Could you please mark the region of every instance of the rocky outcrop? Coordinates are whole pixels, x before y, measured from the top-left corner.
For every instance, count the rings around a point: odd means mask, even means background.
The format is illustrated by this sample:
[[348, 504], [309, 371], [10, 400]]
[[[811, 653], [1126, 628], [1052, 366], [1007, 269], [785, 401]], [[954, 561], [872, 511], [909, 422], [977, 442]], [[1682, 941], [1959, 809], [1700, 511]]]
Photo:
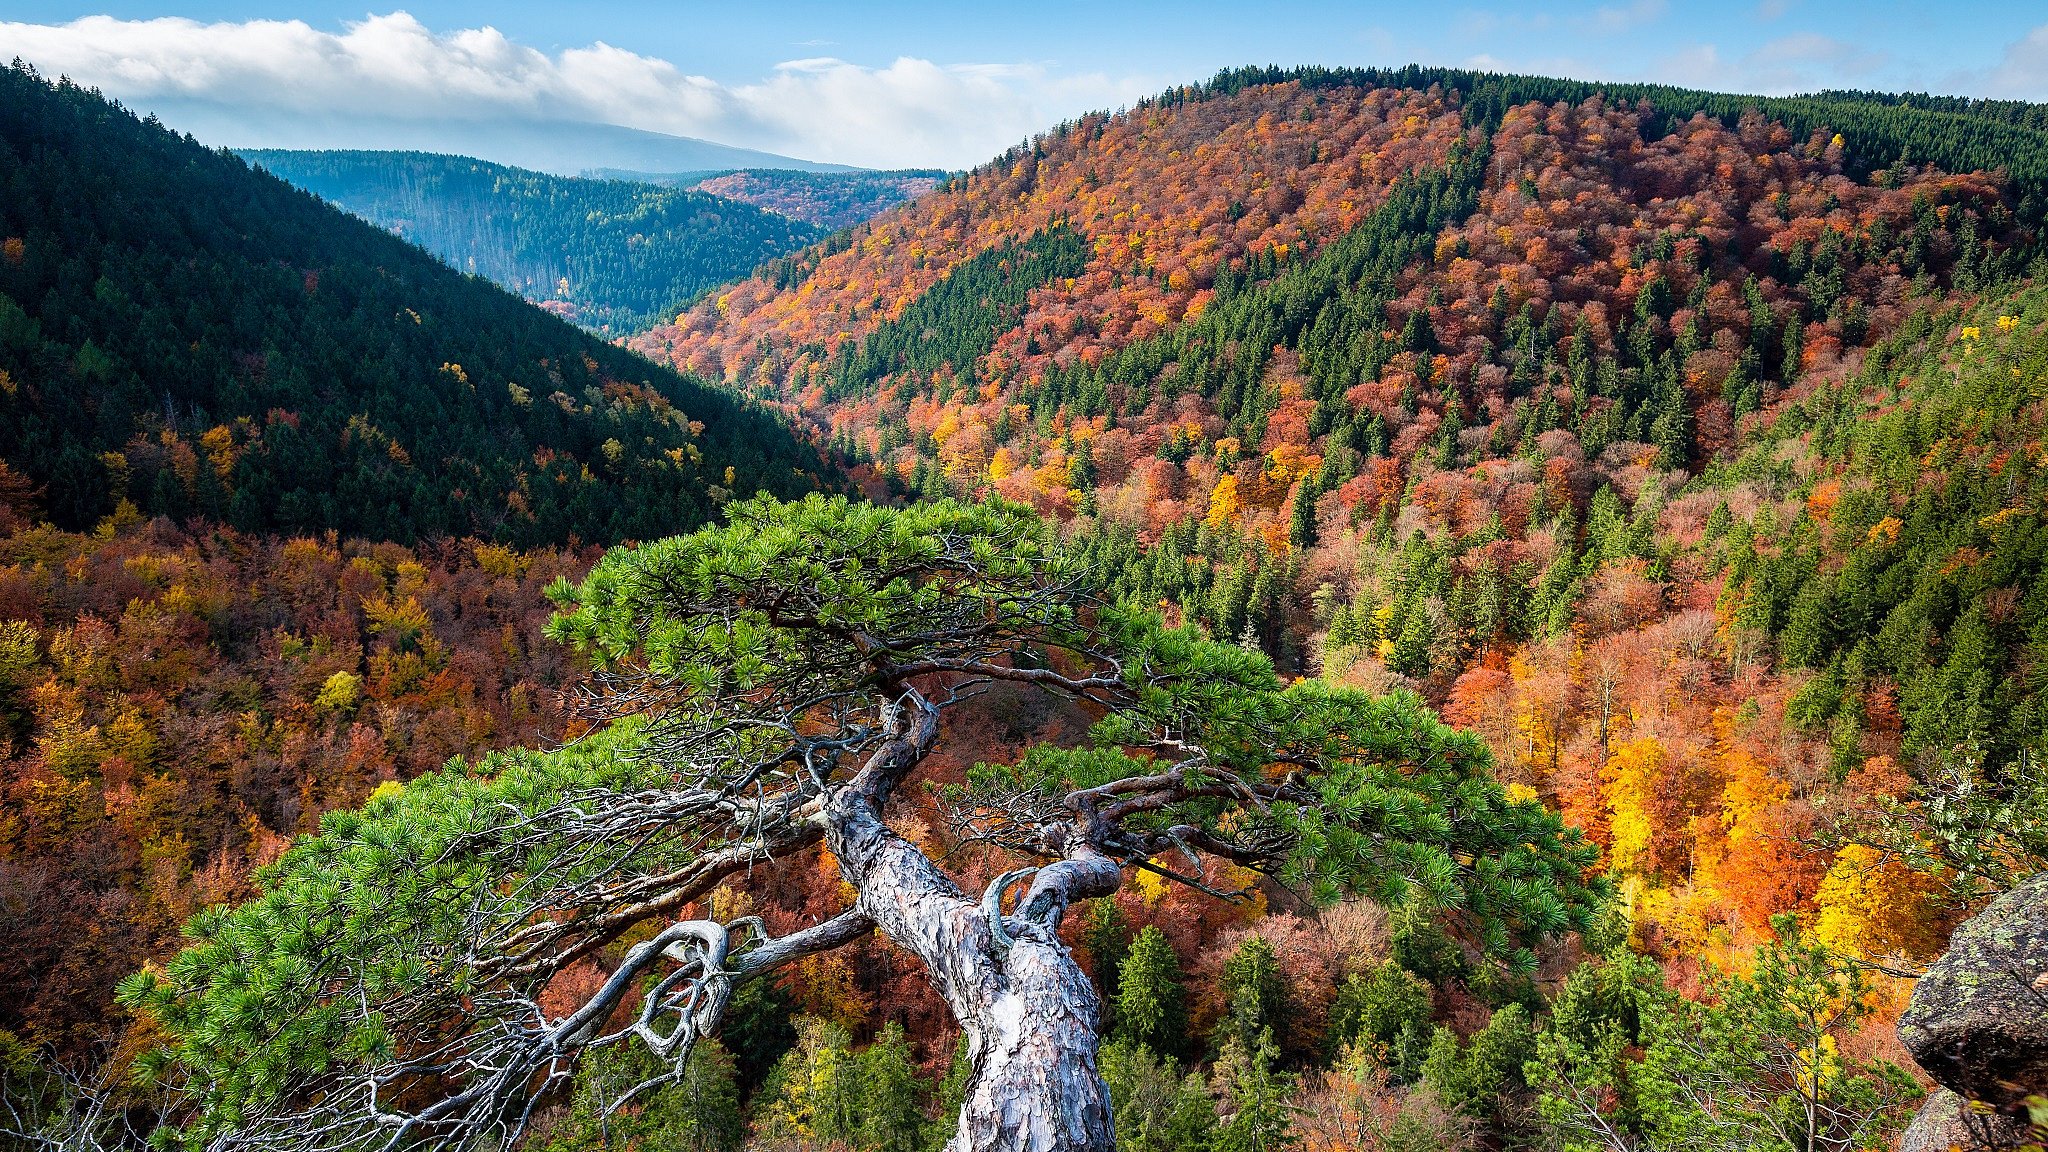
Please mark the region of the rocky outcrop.
[[1956, 1149], [2001, 1149], [2015, 1146], [2024, 1132], [2022, 1125], [2010, 1118], [1991, 1113], [1972, 1113], [1964, 1099], [1946, 1088], [1933, 1092], [1895, 1146], [1895, 1152], [1951, 1152]]
[[[1900, 1037], [1916, 1061], [1943, 1087], [1932, 1095], [1896, 1146], [1897, 1152], [1943, 1152], [2016, 1146], [2024, 1132], [2023, 1103], [2029, 1095], [2048, 1095], [2048, 873], [2024, 882], [1966, 922], [1953, 935], [1948, 952], [1921, 977], [1899, 1026]], [[1970, 1108], [1973, 1099], [2007, 1115]]]
[[2041, 874], [2005, 894], [1956, 930], [1947, 953], [1918, 981], [1909, 1008], [1898, 1024], [1900, 1037], [1916, 1061], [1940, 1084], [1967, 1098], [1983, 1101], [2003, 1110], [2017, 1109], [2029, 1094], [2048, 1094], [2048, 874]]

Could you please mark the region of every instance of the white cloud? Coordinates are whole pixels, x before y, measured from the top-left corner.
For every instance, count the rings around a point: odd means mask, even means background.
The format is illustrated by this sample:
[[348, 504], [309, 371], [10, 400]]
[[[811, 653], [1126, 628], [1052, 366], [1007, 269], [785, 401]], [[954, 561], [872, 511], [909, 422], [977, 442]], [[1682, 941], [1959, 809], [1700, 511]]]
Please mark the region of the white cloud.
[[[879, 68], [828, 58], [792, 60], [752, 83], [730, 84], [683, 72], [670, 62], [601, 43], [549, 54], [513, 41], [492, 27], [435, 32], [405, 12], [392, 12], [327, 32], [297, 20], [205, 23], [179, 18], [128, 20], [96, 15], [57, 25], [0, 22], [0, 58], [19, 56], [48, 74], [64, 74], [141, 108], [195, 101], [249, 112], [250, 130], [275, 134], [281, 112], [313, 117], [360, 116], [425, 122], [455, 118], [590, 121], [713, 140], [816, 160], [872, 166], [968, 166], [1051, 124], [1090, 109], [1125, 104], [1162, 85], [1147, 78], [1062, 74], [1039, 64], [947, 65], [906, 57]], [[224, 144], [292, 146], [287, 139], [223, 139]]]
[[1454, 24], [1458, 35], [1468, 39], [1506, 33], [1519, 35], [1552, 33], [1562, 29], [1572, 33], [1602, 36], [1619, 36], [1662, 19], [1668, 11], [1667, 0], [1628, 0], [1628, 2], [1602, 5], [1583, 12], [1569, 13], [1560, 17], [1544, 11], [1517, 10], [1506, 12], [1467, 10], [1460, 13]]
[[1774, 39], [1738, 57], [1727, 58], [1712, 44], [1693, 45], [1666, 56], [1652, 71], [1667, 83], [1723, 91], [1776, 95], [1843, 87], [1863, 87], [1873, 83], [1888, 61], [1882, 53], [1817, 33], [1798, 33]]
[[1667, 7], [1665, 0], [1635, 0], [1631, 4], [1600, 7], [1582, 22], [1595, 33], [1609, 35], [1620, 34], [1659, 20], [1665, 15]]
[[2048, 100], [2048, 24], [2043, 24], [2007, 48], [2000, 63], [1985, 76], [1980, 90], [1987, 95], [2035, 101]]

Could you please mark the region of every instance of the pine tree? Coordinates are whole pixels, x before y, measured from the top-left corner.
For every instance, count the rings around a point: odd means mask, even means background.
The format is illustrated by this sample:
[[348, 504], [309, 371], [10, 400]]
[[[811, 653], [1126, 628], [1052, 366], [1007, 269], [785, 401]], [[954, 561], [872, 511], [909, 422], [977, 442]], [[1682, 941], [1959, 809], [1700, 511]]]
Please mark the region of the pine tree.
[[927, 1152], [943, 1152], [957, 1131], [961, 1109], [965, 1101], [972, 1072], [967, 1038], [964, 1032], [956, 1042], [948, 1072], [935, 1091], [934, 1115], [924, 1128], [923, 1149]]
[[1568, 1147], [1584, 1141], [1611, 1148], [1617, 1140], [1653, 1152], [1714, 1148], [1871, 1148], [1902, 1126], [1923, 1095], [1909, 1075], [1893, 1065], [1844, 1053], [1841, 1039], [1856, 1032], [1871, 1010], [1867, 969], [1846, 964], [1804, 938], [1792, 916], [1774, 921], [1779, 938], [1758, 950], [1749, 975], [1713, 978], [1702, 999], [1691, 1000], [1665, 988], [1653, 963], [1627, 956], [1573, 974], [1554, 1006], [1552, 1020], [1527, 1067], [1537, 1089], [1537, 1112]]
[[619, 1091], [658, 1076], [655, 1063], [643, 1050], [617, 1047], [605, 1049], [578, 1071], [567, 1115], [535, 1152], [580, 1152], [599, 1147], [660, 1147], [685, 1152], [737, 1152], [745, 1136], [734, 1058], [717, 1040], [708, 1040], [694, 1048], [679, 1077], [641, 1096], [635, 1109], [606, 1115], [606, 1105]]
[[1164, 934], [1155, 925], [1147, 925], [1135, 938], [1120, 970], [1116, 1017], [1120, 1034], [1167, 1054], [1177, 1054], [1185, 1048], [1186, 1021], [1180, 960]]
[[1081, 930], [1081, 943], [1089, 959], [1089, 973], [1102, 1000], [1103, 1026], [1105, 1033], [1113, 1031], [1119, 988], [1120, 969], [1130, 951], [1132, 939], [1127, 920], [1113, 899], [1097, 899], [1091, 902]]
[[1219, 1047], [1234, 1037], [1249, 1050], [1262, 1033], [1283, 1029], [1287, 1018], [1288, 987], [1271, 944], [1263, 936], [1253, 935], [1225, 962], [1221, 986], [1230, 1006], [1218, 1037]]
[[[663, 1105], [673, 1112], [666, 1145], [684, 1152], [737, 1152], [746, 1133], [736, 1075], [737, 1065], [731, 1053], [714, 1040], [701, 1045], [691, 1053], [682, 1081], [662, 1093]], [[642, 1115], [658, 1121], [662, 1118], [652, 1105]]]
[[1279, 1054], [1269, 1029], [1261, 1031], [1248, 1046], [1234, 1036], [1227, 1042], [1213, 1072], [1216, 1094], [1227, 1099], [1233, 1113], [1217, 1132], [1213, 1146], [1217, 1152], [1276, 1152], [1298, 1146], [1288, 1099], [1293, 1079], [1275, 1070]]
[[919, 1102], [922, 1088], [902, 1025], [891, 1020], [855, 1063], [861, 1100], [856, 1142], [863, 1152], [919, 1152], [926, 1120]]
[[1803, 326], [1799, 317], [1796, 313], [1786, 322], [1782, 340], [1783, 356], [1780, 379], [1788, 385], [1797, 381], [1802, 369], [1802, 358]]
[[1326, 1054], [1333, 1057], [1350, 1045], [1363, 1045], [1375, 1050], [1390, 1073], [1402, 1079], [1412, 1079], [1418, 1072], [1427, 1048], [1433, 1006], [1430, 985], [1389, 959], [1365, 973], [1352, 973], [1339, 988], [1330, 1010], [1330, 1021], [1325, 1040]]
[[1523, 1065], [1535, 1055], [1535, 1039], [1528, 1010], [1519, 1004], [1510, 1004], [1495, 1011], [1487, 1026], [1461, 1045], [1451, 1029], [1438, 1027], [1422, 1067], [1422, 1077], [1446, 1105], [1482, 1121], [1494, 1118], [1502, 1110], [1510, 1095], [1523, 1087]]
[[1217, 1124], [1215, 1109], [1200, 1078], [1192, 1073], [1184, 1075], [1177, 1061], [1129, 1038], [1118, 1038], [1102, 1046], [1098, 1063], [1111, 1098], [1118, 1152], [1199, 1152], [1210, 1147]]
[[1290, 510], [1289, 542], [1298, 549], [1312, 546], [1317, 541], [1318, 529], [1316, 516], [1318, 500], [1322, 494], [1318, 476], [1310, 476], [1301, 480], [1295, 490]]

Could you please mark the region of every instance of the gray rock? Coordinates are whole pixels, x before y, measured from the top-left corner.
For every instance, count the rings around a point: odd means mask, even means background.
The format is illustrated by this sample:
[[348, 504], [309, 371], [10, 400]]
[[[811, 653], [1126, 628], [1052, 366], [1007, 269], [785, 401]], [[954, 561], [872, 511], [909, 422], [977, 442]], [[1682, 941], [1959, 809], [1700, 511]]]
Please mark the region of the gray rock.
[[1957, 930], [1946, 953], [1918, 983], [1899, 1025], [1899, 1036], [1916, 1061], [1938, 1082], [1963, 1096], [2006, 1109], [2016, 1108], [2028, 1094], [2048, 1094], [2048, 874], [2041, 874], [2007, 892]]
[[1895, 1152], [1975, 1152], [2007, 1149], [2017, 1144], [2024, 1133], [2021, 1125], [2008, 1118], [1994, 1114], [1967, 1116], [1963, 1099], [1947, 1089], [1936, 1089], [1895, 1144]]

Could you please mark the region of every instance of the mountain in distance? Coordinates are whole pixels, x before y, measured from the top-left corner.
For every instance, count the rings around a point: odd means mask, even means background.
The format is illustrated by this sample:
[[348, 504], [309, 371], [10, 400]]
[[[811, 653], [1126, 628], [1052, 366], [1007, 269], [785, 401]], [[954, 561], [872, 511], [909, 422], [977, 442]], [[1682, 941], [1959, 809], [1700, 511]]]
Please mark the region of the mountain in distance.
[[473, 157], [488, 162], [565, 176], [606, 168], [655, 172], [723, 171], [747, 168], [769, 168], [824, 172], [858, 170], [849, 166], [822, 163], [704, 140], [596, 122], [513, 119], [434, 119], [345, 115], [326, 116], [289, 110], [231, 107], [202, 99], [167, 98], [148, 101], [147, 112], [212, 146], [234, 148], [276, 148], [287, 142], [295, 150], [372, 150], [418, 152]]
[[600, 332], [634, 332], [719, 285], [742, 277], [767, 260], [795, 250], [823, 235], [823, 229], [732, 199], [679, 188], [617, 180], [562, 177], [455, 156], [383, 151], [325, 152], [245, 149], [237, 154], [258, 167], [425, 248], [459, 270], [483, 276], [562, 316]]
[[824, 173], [777, 169], [756, 169], [716, 172], [646, 173], [599, 169], [586, 175], [657, 183], [706, 192], [747, 203], [831, 230], [847, 227], [932, 191], [949, 175], [943, 170], [929, 169]]
[[49, 83], [23, 65], [0, 72], [0, 144], [6, 192], [0, 199], [0, 457], [60, 527], [87, 527], [129, 505], [147, 516], [200, 517], [256, 532], [339, 532], [390, 541], [472, 534], [515, 544], [652, 538], [701, 524], [729, 495], [811, 489], [817, 460], [771, 415], [598, 339], [318, 199], [66, 82]]

